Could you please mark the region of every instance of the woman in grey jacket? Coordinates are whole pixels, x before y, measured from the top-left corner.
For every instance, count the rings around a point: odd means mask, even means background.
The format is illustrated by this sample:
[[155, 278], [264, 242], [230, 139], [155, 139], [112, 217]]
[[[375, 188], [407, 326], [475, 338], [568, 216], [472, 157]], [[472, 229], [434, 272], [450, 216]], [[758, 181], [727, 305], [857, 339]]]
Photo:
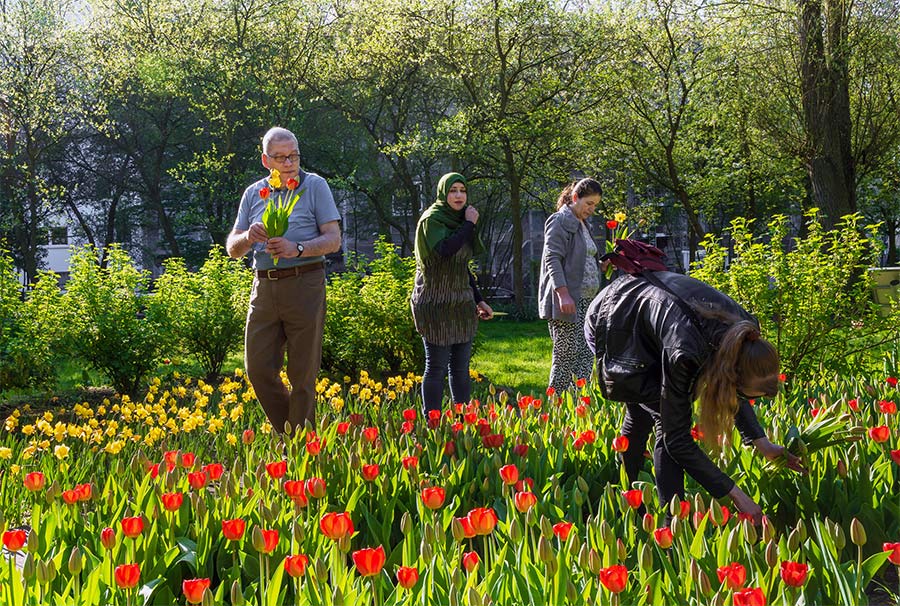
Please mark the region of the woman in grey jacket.
[[592, 372], [593, 356], [585, 341], [583, 327], [587, 306], [600, 289], [600, 270], [596, 259], [597, 249], [585, 220], [593, 213], [602, 195], [601, 185], [595, 179], [585, 178], [566, 187], [557, 199], [557, 211], [546, 220], [544, 234], [544, 245], [541, 262], [539, 284], [539, 317], [548, 320], [549, 331], [553, 342], [552, 361], [549, 384], [557, 393], [571, 386], [574, 379], [589, 378]]

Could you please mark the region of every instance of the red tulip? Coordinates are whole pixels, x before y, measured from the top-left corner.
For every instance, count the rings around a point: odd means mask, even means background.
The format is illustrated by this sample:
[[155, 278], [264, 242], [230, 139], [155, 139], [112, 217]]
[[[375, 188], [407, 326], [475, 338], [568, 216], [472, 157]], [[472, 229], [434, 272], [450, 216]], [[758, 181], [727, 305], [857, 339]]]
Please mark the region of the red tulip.
[[626, 502], [631, 509], [636, 509], [640, 507], [642, 503], [643, 495], [642, 491], [639, 489], [633, 489], [622, 492], [623, 496]]
[[808, 566], [802, 563], [791, 561], [782, 561], [780, 568], [780, 575], [785, 584], [792, 587], [801, 587], [806, 581], [808, 573]]
[[362, 415], [358, 413], [351, 413], [348, 417], [350, 423], [357, 426], [362, 424], [364, 419]]
[[518, 444], [513, 447], [513, 453], [522, 458], [526, 457], [529, 450], [529, 444]]
[[488, 535], [493, 531], [498, 521], [496, 514], [492, 508], [475, 508], [469, 512], [468, 517], [476, 534], [483, 535]]
[[479, 558], [477, 552], [471, 551], [464, 553], [461, 562], [463, 567], [469, 574], [478, 566], [479, 562]]
[[679, 510], [678, 517], [682, 519], [686, 519], [690, 515], [691, 505], [689, 501], [683, 500], [679, 502]]
[[410, 567], [402, 566], [397, 569], [396, 575], [399, 585], [405, 589], [411, 589], [417, 583], [419, 576], [418, 571], [416, 567]]
[[614, 220], [608, 220], [606, 223], [606, 227], [611, 230], [615, 230], [618, 226], [618, 221]]
[[896, 450], [892, 450], [890, 451], [890, 455], [893, 461], [898, 465], [900, 465], [900, 449]]
[[563, 521], [553, 525], [552, 529], [554, 534], [562, 541], [566, 541], [568, 538], [573, 526], [574, 525], [570, 522]]
[[402, 458], [402, 462], [403, 468], [407, 470], [414, 469], [418, 468], [418, 457], [414, 456], [407, 456]]
[[537, 503], [537, 498], [532, 492], [519, 492], [515, 494], [514, 503], [517, 510], [522, 513], [526, 513], [529, 510]]
[[[729, 519], [731, 514], [729, 510], [726, 505], [721, 505], [722, 517], [722, 521], [721, 525], [725, 525]], [[714, 516], [710, 515], [710, 522], [715, 526], [719, 526], [714, 517]]]
[[160, 463], [155, 463], [157, 464], [148, 465], [147, 470], [148, 474], [150, 475], [152, 479], [156, 479], [159, 475]]
[[341, 422], [337, 424], [337, 434], [342, 436], [346, 434], [349, 430], [350, 426], [350, 422]]
[[896, 402], [884, 400], [879, 401], [879, 408], [881, 413], [893, 415], [897, 412], [897, 407]]
[[164, 462], [169, 466], [173, 468], [178, 464], [179, 453], [180, 452], [176, 450], [164, 451]]
[[556, 392], [555, 388], [552, 386], [548, 386], [545, 393], [548, 397], [552, 397]]
[[206, 578], [197, 579], [184, 580], [182, 584], [183, 592], [189, 604], [198, 604], [202, 602], [204, 592], [210, 587], [210, 579]]
[[136, 538], [141, 535], [144, 525], [143, 518], [142, 516], [123, 518], [121, 521], [122, 530], [124, 535], [129, 538]]
[[307, 453], [311, 456], [316, 456], [320, 454], [321, 450], [321, 442], [317, 440], [306, 443], [306, 449]]
[[322, 478], [316, 477], [312, 477], [307, 480], [305, 486], [307, 494], [312, 497], [318, 499], [323, 498], [326, 493], [326, 487], [325, 482]]
[[139, 564], [136, 563], [132, 564], [125, 564], [114, 567], [114, 579], [117, 586], [121, 589], [132, 589], [137, 586], [140, 576], [140, 571]]
[[273, 552], [277, 546], [279, 541], [279, 531], [276, 529], [269, 530], [265, 529], [260, 529], [263, 541], [258, 550], [265, 554], [269, 554]]
[[599, 578], [602, 584], [612, 593], [619, 593], [623, 591], [627, 585], [628, 579], [628, 569], [623, 565], [615, 565], [601, 569], [599, 573]]
[[474, 538], [476, 534], [475, 530], [471, 522], [468, 517], [463, 517], [461, 518], [455, 518], [460, 524], [463, 529], [464, 538], [469, 539]]
[[8, 551], [13, 552], [19, 551], [24, 545], [27, 539], [27, 534], [25, 530], [18, 529], [16, 530], [12, 530], [4, 531], [2, 538], [3, 545], [5, 546]]
[[255, 439], [255, 431], [251, 429], [247, 429], [242, 432], [242, 444], [251, 444]]
[[409, 421], [411, 422], [416, 420], [417, 415], [417, 411], [413, 408], [408, 408], [410, 409], [406, 409], [402, 412], [402, 416], [405, 421]]
[[616, 452], [622, 453], [628, 450], [629, 445], [629, 441], [628, 436], [620, 435], [613, 439], [612, 444], [612, 449]]
[[898, 566], [900, 566], [900, 542], [892, 543], [885, 542], [883, 545], [883, 551], [890, 552], [888, 559], [889, 561]]
[[889, 426], [883, 425], [869, 428], [868, 433], [870, 438], [877, 443], [882, 443], [887, 441], [890, 437], [890, 431]]
[[289, 498], [294, 499], [301, 496], [305, 496], [305, 482], [301, 480], [289, 480], [284, 482], [283, 488], [286, 494]]
[[519, 475], [518, 468], [514, 465], [506, 465], [499, 468], [499, 473], [502, 480], [506, 485], [514, 485], [518, 481]]
[[361, 469], [361, 473], [364, 480], [369, 481], [374, 481], [378, 477], [380, 469], [378, 464], [370, 464], [368, 465], [363, 465]]
[[325, 514], [320, 521], [320, 531], [327, 537], [335, 541], [342, 539], [343, 537], [352, 535], [354, 528], [352, 520], [347, 512], [343, 513], [330, 512]]
[[859, 412], [859, 406], [858, 399], [852, 399], [847, 402], [849, 408], [855, 412]]
[[264, 200], [269, 198], [271, 192], [269, 188], [267, 187], [263, 187], [262, 189], [261, 187], [259, 194], [261, 198], [262, 199]]
[[308, 557], [302, 553], [297, 555], [291, 555], [287, 556], [284, 562], [284, 570], [292, 577], [300, 577], [305, 574], [308, 563]]
[[241, 540], [245, 531], [246, 525], [245, 520], [237, 518], [239, 519], [223, 520], [221, 521], [223, 535], [227, 540], [234, 541]]
[[517, 492], [533, 491], [534, 485], [534, 481], [531, 477], [526, 477], [526, 478], [519, 480], [514, 487]]
[[357, 569], [362, 576], [376, 576], [380, 573], [385, 563], [386, 558], [383, 546], [376, 548], [367, 548], [352, 552], [352, 559]]
[[45, 484], [45, 475], [41, 472], [32, 472], [24, 475], [24, 487], [33, 492], [41, 490]]
[[369, 427], [362, 431], [363, 438], [369, 443], [372, 444], [377, 440], [379, 433], [378, 429], [375, 427]]
[[112, 550], [115, 546], [116, 542], [116, 537], [115, 532], [111, 527], [106, 527], [101, 530], [100, 535], [100, 541], [104, 548], [108, 550]]
[[585, 405], [581, 404], [575, 407], [575, 413], [578, 418], [585, 418], [587, 415], [587, 409]]
[[898, 384], [898, 378], [892, 376], [888, 376], [885, 380], [888, 385], [893, 388], [896, 388]]
[[267, 473], [271, 478], [275, 479], [279, 479], [283, 477], [286, 473], [287, 469], [287, 465], [286, 461], [278, 461], [276, 462], [268, 463], [265, 465]]
[[202, 467], [202, 470], [206, 473], [210, 480], [216, 481], [220, 479], [224, 472], [224, 466], [220, 463], [212, 463]]
[[502, 446], [504, 442], [504, 434], [490, 434], [482, 436], [482, 443], [484, 447], [489, 448], [498, 448]]
[[286, 182], [286, 186], [288, 190], [292, 191], [296, 189], [299, 185], [299, 183], [296, 179], [292, 178], [289, 178]]
[[171, 512], [177, 511], [181, 506], [183, 502], [183, 493], [167, 493], [161, 495], [161, 499], [164, 509]]
[[761, 588], [755, 587], [736, 591], [733, 595], [733, 606], [766, 606], [766, 598]]
[[444, 450], [444, 456], [452, 456], [455, 452], [455, 445], [454, 441], [450, 440], [445, 443]]
[[83, 483], [75, 486], [74, 490], [78, 501], [89, 501], [92, 497], [92, 485], [89, 483]]
[[654, 539], [661, 549], [668, 549], [672, 545], [674, 537], [670, 527], [662, 527], [654, 530]]
[[186, 469], [191, 469], [195, 467], [196, 457], [194, 453], [188, 452], [181, 455], [181, 466]]
[[586, 379], [584, 378], [578, 378], [575, 383], [576, 387], [580, 389], [584, 387], [586, 384]]
[[421, 498], [423, 505], [429, 509], [434, 510], [441, 508], [445, 502], [446, 494], [445, 489], [441, 487], [427, 487], [422, 489], [421, 494]]
[[734, 562], [728, 565], [717, 568], [717, 576], [720, 582], [726, 584], [729, 589], [734, 590], [740, 589], [746, 581], [746, 568], [738, 562]]

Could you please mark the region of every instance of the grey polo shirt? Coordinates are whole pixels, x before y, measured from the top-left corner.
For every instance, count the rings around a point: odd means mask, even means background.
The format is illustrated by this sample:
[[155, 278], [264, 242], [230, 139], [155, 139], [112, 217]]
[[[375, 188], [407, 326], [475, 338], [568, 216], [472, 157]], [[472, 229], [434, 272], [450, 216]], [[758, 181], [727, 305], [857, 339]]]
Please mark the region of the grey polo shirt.
[[[320, 235], [319, 226], [341, 219], [331, 191], [325, 179], [313, 173], [305, 173], [299, 189], [305, 191], [296, 204], [289, 219], [288, 228], [283, 237], [291, 241], [302, 242], [312, 240]], [[268, 200], [263, 200], [260, 196], [260, 191], [269, 184], [266, 177], [250, 185], [243, 194], [234, 227], [235, 230], [248, 231], [251, 224], [262, 221], [262, 216], [269, 201], [283, 195], [286, 203], [290, 192], [285, 188], [272, 191]], [[256, 242], [251, 249], [253, 256], [253, 268], [257, 270], [266, 270], [276, 267], [271, 256], [265, 252], [265, 244]], [[324, 261], [324, 256], [298, 258], [281, 258], [277, 266], [278, 269]]]

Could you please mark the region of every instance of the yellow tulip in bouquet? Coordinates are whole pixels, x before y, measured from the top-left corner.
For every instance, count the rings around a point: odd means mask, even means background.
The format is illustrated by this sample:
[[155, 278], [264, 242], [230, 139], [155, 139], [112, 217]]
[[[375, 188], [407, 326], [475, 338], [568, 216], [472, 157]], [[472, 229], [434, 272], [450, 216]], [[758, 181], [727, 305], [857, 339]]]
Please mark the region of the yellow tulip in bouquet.
[[[299, 184], [296, 179], [291, 178], [284, 184], [288, 191], [286, 195], [281, 193], [277, 198], [270, 199], [273, 191], [282, 188], [280, 173], [277, 169], [272, 169], [268, 181], [270, 187], [265, 187], [260, 190], [260, 197], [264, 200], [269, 199], [268, 203], [262, 217], [262, 222], [270, 238], [283, 236], [287, 230], [289, 218], [296, 204], [305, 191], [305, 188], [295, 193]], [[274, 264], [278, 265], [278, 258], [274, 258]]]

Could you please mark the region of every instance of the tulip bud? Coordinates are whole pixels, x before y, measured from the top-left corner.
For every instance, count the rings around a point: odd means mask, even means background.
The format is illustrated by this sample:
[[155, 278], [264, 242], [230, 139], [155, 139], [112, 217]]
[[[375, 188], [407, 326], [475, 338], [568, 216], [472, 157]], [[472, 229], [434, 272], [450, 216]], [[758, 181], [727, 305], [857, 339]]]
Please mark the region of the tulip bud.
[[537, 522], [537, 515], [536, 508], [531, 508], [526, 512], [525, 516], [525, 520], [526, 526], [534, 526]]
[[338, 542], [338, 547], [341, 552], [346, 553], [350, 551], [351, 545], [350, 536], [348, 535], [343, 536]]
[[699, 493], [695, 495], [694, 500], [693, 510], [702, 514], [706, 512], [706, 506], [703, 497]]
[[332, 602], [333, 606], [344, 606], [344, 598], [341, 590], [339, 586], [334, 589]]
[[121, 477], [125, 476], [126, 470], [126, 466], [124, 460], [121, 458], [117, 458], [115, 466], [115, 472], [117, 476]]
[[606, 520], [602, 520], [599, 527], [599, 532], [601, 539], [605, 545], [610, 546], [614, 542], [615, 538], [613, 533], [609, 525]]
[[548, 576], [554, 576], [558, 570], [559, 566], [557, 560], [554, 558], [546, 562], [545, 563], [546, 568]]
[[651, 483], [645, 482], [640, 486], [642, 493], [642, 501], [648, 508], [653, 501], [653, 496], [654, 492]]
[[578, 488], [582, 493], [589, 493], [589, 486], [583, 477], [579, 475], [576, 481]]
[[765, 558], [766, 562], [770, 569], [774, 569], [778, 564], [779, 558], [777, 543], [773, 540], [768, 541], [765, 551]]
[[698, 584], [700, 591], [704, 596], [708, 596], [712, 593], [712, 589], [709, 578], [704, 571], [700, 570], [698, 576]]
[[851, 539], [854, 545], [861, 547], [867, 542], [867, 536], [863, 524], [855, 516], [851, 521], [850, 530]]
[[231, 587], [230, 594], [231, 602], [232, 606], [244, 606], [245, 602], [243, 594], [241, 591], [240, 585], [238, 580], [235, 580]]
[[721, 507], [715, 498], [712, 498], [710, 504], [710, 515], [711, 519], [717, 527], [723, 525], [725, 521], [724, 517], [724, 513]]
[[798, 529], [795, 528], [788, 536], [787, 544], [789, 552], [794, 553], [799, 549], [801, 542], [801, 535]]
[[695, 583], [699, 583], [699, 575], [701, 570], [697, 561], [693, 558], [691, 558], [689, 569], [690, 574], [691, 578]]
[[737, 555], [741, 549], [742, 545], [741, 527], [738, 525], [733, 528], [729, 533], [726, 542], [727, 551], [733, 555]]
[[641, 570], [648, 572], [648, 573], [652, 571], [654, 563], [653, 553], [649, 542], [643, 544], [641, 549], [639, 558]]
[[167, 472], [165, 475], [165, 483], [167, 492], [173, 492], [178, 481], [180, 474], [177, 468], [171, 472]]
[[203, 518], [207, 514], [208, 508], [206, 501], [202, 498], [199, 498], [195, 509], [196, 511], [196, 516], [199, 518]]
[[577, 590], [575, 586], [571, 580], [567, 580], [566, 590], [567, 600], [570, 604], [576, 603], [578, 599], [578, 594]]
[[32, 529], [32, 531], [28, 532], [27, 541], [25, 545], [26, 550], [30, 553], [39, 553], [39, 537], [37, 532], [34, 531], [37, 529]]
[[836, 467], [837, 474], [842, 478], [846, 478], [848, 474], [848, 470], [846, 465], [842, 459], [838, 459]]
[[[274, 519], [278, 518], [281, 512], [282, 506], [280, 502], [276, 500], [271, 503], [270, 510], [272, 515]], [[202, 512], [200, 515], [203, 516]], [[205, 509], [204, 512], [205, 514]]]
[[425, 561], [431, 561], [433, 554], [433, 549], [430, 543], [423, 545], [421, 550], [421, 554]]
[[408, 512], [404, 512], [401, 518], [401, 525], [400, 523], [401, 530], [404, 536], [408, 536], [412, 529], [412, 522], [411, 517]]
[[459, 599], [457, 596], [457, 592], [453, 591], [455, 592], [450, 592], [448, 606], [459, 606]]
[[465, 538], [465, 531], [461, 523], [458, 519], [454, 517], [451, 522], [451, 533], [453, 537], [456, 542], [462, 542]]
[[686, 522], [682, 519], [676, 515], [671, 520], [669, 526], [671, 530], [674, 538], [678, 536], [681, 530], [681, 526]]
[[242, 475], [244, 470], [242, 462], [240, 457], [236, 457], [232, 465], [232, 475], [236, 478], [240, 478]]
[[560, 503], [564, 502], [562, 491], [561, 487], [557, 485], [553, 491], [554, 503]]
[[648, 533], [652, 533], [656, 526], [655, 519], [653, 515], [649, 513], [645, 513], [642, 519], [642, 524], [644, 531]]
[[36, 577], [39, 584], [45, 584], [49, 582], [49, 571], [46, 563], [42, 560], [38, 560], [36, 567]]
[[726, 594], [720, 591], [713, 596], [710, 602], [710, 606], [724, 606], [726, 599]]
[[215, 606], [215, 602], [213, 594], [208, 586], [203, 592], [201, 602], [201, 606]]
[[538, 542], [538, 554], [541, 561], [545, 563], [554, 558], [553, 552], [547, 537], [541, 536]]
[[591, 549], [589, 553], [588, 562], [589, 568], [592, 574], [598, 575], [602, 567], [602, 561], [600, 556], [595, 550]]
[[314, 567], [315, 575], [317, 580], [323, 580], [327, 579], [328, 575], [328, 567], [326, 563], [324, 558], [317, 559]]
[[552, 526], [549, 520], [546, 516], [542, 515], [540, 519], [540, 526], [541, 534], [544, 538], [549, 539], [553, 537], [553, 531]]
[[481, 598], [477, 590], [473, 587], [469, 587], [468, 592], [467, 598], [468, 600], [468, 604], [472, 605], [476, 605], [481, 604]]
[[576, 505], [580, 507], [583, 505], [584, 501], [584, 493], [581, 492], [576, 490], [574, 493], [574, 501]]
[[[457, 566], [451, 576], [451, 585], [457, 589], [458, 589], [462, 586], [463, 582], [461, 574], [461, 568]], [[451, 595], [455, 594], [455, 592], [451, 592]]]
[[618, 557], [618, 561], [621, 562], [625, 561], [627, 558], [627, 551], [624, 543], [621, 539], [617, 539]]
[[83, 559], [78, 546], [74, 546], [71, 551], [68, 561], [68, 572], [73, 575], [79, 575], [83, 567]]
[[589, 570], [589, 558], [590, 550], [589, 545], [586, 540], [582, 545], [579, 551], [578, 558], [578, 564], [581, 569], [585, 570]]
[[839, 551], [843, 549], [846, 544], [846, 537], [844, 532], [840, 525], [836, 523], [832, 526], [833, 536], [834, 542], [836, 547]]
[[515, 543], [519, 543], [523, 536], [523, 531], [521, 527], [521, 524], [518, 518], [514, 518], [509, 528], [509, 535], [511, 540]]
[[499, 395], [499, 399], [500, 403], [505, 405], [508, 400], [509, 396], [508, 392], [504, 391], [506, 390], [501, 390]]
[[434, 533], [433, 529], [431, 525], [426, 523], [424, 527], [424, 532], [423, 543], [431, 545], [434, 541]]
[[[271, 509], [267, 506], [260, 504], [260, 514], [262, 519], [266, 522], [267, 526], [271, 527], [274, 523], [275, 517]], [[199, 501], [198, 504], [199, 507]]]
[[742, 528], [743, 534], [747, 541], [751, 544], [755, 544], [758, 539], [758, 534], [756, 528], [750, 520], [744, 520], [742, 524]]
[[801, 543], [807, 539], [807, 530], [804, 522], [802, 518], [799, 518], [795, 527], [799, 534]]
[[776, 529], [767, 516], [763, 516], [762, 521], [762, 537], [765, 542], [769, 542], [775, 539], [776, 535]]

